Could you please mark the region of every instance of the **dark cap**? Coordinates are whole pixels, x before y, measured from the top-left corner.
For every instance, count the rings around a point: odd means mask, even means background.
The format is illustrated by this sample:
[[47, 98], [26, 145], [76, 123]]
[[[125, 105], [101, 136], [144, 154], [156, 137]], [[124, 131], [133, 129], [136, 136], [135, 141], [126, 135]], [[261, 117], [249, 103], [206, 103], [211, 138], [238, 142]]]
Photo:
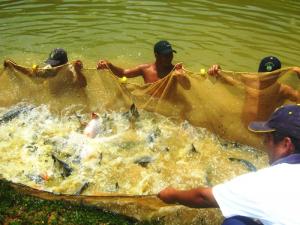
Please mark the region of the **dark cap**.
[[50, 54], [48, 59], [44, 62], [48, 64], [49, 64], [53, 67], [62, 65], [68, 62], [67, 52], [64, 49], [60, 48], [55, 48]]
[[172, 49], [172, 48], [171, 44], [167, 41], [162, 40], [158, 42], [154, 45], [154, 52], [158, 54], [164, 54], [162, 55], [168, 54], [174, 52], [176, 53], [176, 51]]
[[261, 122], [251, 122], [248, 127], [249, 130], [258, 133], [266, 133], [270, 132], [277, 131], [289, 137], [299, 138], [300, 140], [300, 104], [296, 104], [298, 105], [288, 105], [282, 106], [276, 109], [272, 114], [269, 119], [269, 120]]
[[281, 68], [281, 63], [279, 59], [273, 56], [269, 56], [264, 58], [263, 58], [260, 63], [259, 67], [258, 72], [269, 72], [277, 70]]

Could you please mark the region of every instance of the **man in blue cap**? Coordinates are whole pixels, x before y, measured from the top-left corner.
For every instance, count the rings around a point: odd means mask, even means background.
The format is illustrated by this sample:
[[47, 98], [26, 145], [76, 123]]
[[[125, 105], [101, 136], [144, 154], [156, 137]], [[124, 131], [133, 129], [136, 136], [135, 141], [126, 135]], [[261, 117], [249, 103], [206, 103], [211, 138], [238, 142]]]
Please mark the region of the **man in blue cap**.
[[258, 134], [264, 134], [264, 142], [271, 166], [267, 168], [254, 172], [242, 175], [224, 183], [215, 186], [211, 188], [198, 188], [182, 191], [171, 188], [167, 188], [161, 191], [157, 196], [166, 203], [177, 203], [196, 208], [208, 208], [219, 207], [225, 219], [222, 225], [240, 225], [263, 224], [267, 225], [272, 224], [300, 224], [299, 208], [300, 206], [300, 183], [299, 179], [300, 169], [300, 105], [287, 105], [276, 109], [267, 121], [259, 122], [253, 122], [249, 124], [249, 130]]
[[[97, 65], [97, 69], [101, 70], [104, 69], [109, 69], [115, 75], [119, 77], [124, 77], [131, 78], [139, 76], [143, 77], [145, 83], [152, 83], [168, 75], [175, 67], [172, 63], [173, 57], [173, 53], [177, 53], [172, 48], [171, 44], [167, 41], [163, 40], [158, 42], [154, 46], [154, 52], [156, 60], [154, 63], [148, 64], [142, 64], [130, 69], [125, 69], [118, 67], [114, 65], [110, 62], [106, 60], [100, 60]], [[175, 69], [181, 69], [181, 64], [177, 64]]]

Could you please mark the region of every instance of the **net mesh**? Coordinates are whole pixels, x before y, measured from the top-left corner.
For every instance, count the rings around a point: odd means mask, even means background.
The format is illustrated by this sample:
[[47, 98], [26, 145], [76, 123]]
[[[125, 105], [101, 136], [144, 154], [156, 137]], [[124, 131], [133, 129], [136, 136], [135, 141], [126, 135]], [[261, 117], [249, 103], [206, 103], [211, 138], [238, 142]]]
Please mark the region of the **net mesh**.
[[275, 109], [284, 104], [299, 103], [299, 79], [295, 68], [286, 68], [281, 70], [268, 73], [251, 73], [241, 72], [221, 71], [217, 78], [211, 78], [206, 75], [196, 75], [186, 71], [177, 71], [153, 84], [140, 86], [140, 85], [127, 84], [126, 87], [130, 91], [133, 100], [139, 107], [181, 120], [186, 120], [196, 126], [204, 127], [223, 138], [255, 147], [262, 148], [262, 143], [259, 137], [248, 131], [247, 127], [250, 121], [265, 121]]
[[[82, 69], [81, 73], [86, 77], [88, 85], [83, 88], [75, 82], [78, 75], [72, 64], [65, 65], [54, 69], [26, 68], [9, 61], [0, 72], [0, 107], [8, 107], [23, 101], [35, 104], [47, 104], [54, 113], [60, 114], [73, 113], [79, 109], [87, 112], [94, 111], [100, 112], [118, 110], [127, 110], [134, 103], [138, 108], [164, 115], [177, 121], [187, 121], [196, 126], [205, 127], [222, 138], [259, 148], [263, 146], [260, 138], [247, 130], [248, 122], [255, 120], [266, 120], [275, 108], [283, 104], [299, 102], [299, 79], [296, 71], [300, 68], [286, 68], [276, 71], [262, 74], [241, 72], [221, 71], [217, 78], [212, 78], [205, 74], [196, 74], [183, 69], [174, 71], [166, 77], [152, 84], [141, 85], [122, 80], [116, 77], [109, 71], [98, 71], [94, 69]], [[16, 184], [11, 184], [22, 192], [43, 198], [55, 200], [59, 199], [86, 203], [104, 208], [140, 219], [150, 219], [162, 217], [171, 224], [175, 224], [174, 212], [185, 216], [187, 224], [192, 224], [191, 221], [202, 221], [202, 224], [220, 224], [221, 218], [219, 210], [200, 210], [181, 208], [176, 210], [172, 207], [164, 204], [154, 196], [122, 196], [110, 195], [103, 193], [98, 196], [78, 196], [56, 195]], [[184, 224], [182, 220], [177, 224]]]

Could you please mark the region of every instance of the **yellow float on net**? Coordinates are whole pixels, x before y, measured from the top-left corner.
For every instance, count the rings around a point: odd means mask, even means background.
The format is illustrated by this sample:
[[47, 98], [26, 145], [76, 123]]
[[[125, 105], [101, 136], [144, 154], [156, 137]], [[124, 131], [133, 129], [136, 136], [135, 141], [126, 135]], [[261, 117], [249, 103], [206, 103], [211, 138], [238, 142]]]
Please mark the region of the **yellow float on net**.
[[34, 64], [32, 65], [32, 69], [35, 73], [37, 71], [38, 67], [38, 65]]
[[200, 73], [201, 75], [205, 75], [206, 73], [206, 71], [203, 67], [201, 70], [200, 68]]
[[122, 83], [126, 83], [127, 81], [127, 77], [123, 76], [122, 78], [119, 78], [119, 81]]

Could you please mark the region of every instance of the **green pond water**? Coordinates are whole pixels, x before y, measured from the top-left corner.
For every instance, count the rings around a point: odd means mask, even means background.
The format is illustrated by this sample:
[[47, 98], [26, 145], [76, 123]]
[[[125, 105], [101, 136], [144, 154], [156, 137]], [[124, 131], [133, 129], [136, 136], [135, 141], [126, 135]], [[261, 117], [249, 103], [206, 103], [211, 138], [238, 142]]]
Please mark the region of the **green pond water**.
[[213, 64], [218, 63], [228, 70], [245, 71], [255, 71], [261, 58], [267, 55], [275, 55], [281, 58], [283, 65], [288, 66], [299, 65], [300, 17], [300, 1], [290, 0], [280, 0], [276, 1], [266, 0], [215, 0], [166, 1], [152, 0], [143, 1], [131, 0], [102, 0], [96, 1], [64, 0], [30, 0], [22, 1], [0, 0], [0, 59], [9, 58], [15, 59], [18, 63], [29, 66], [35, 63], [41, 63], [48, 55], [51, 49], [58, 47], [63, 47], [68, 51], [70, 59], [81, 59], [87, 67], [93, 67], [99, 59], [105, 58], [121, 66], [127, 67], [153, 61], [153, 44], [160, 39], [166, 39], [170, 41], [178, 52], [174, 58], [175, 62], [184, 62], [186, 67], [196, 72]]

